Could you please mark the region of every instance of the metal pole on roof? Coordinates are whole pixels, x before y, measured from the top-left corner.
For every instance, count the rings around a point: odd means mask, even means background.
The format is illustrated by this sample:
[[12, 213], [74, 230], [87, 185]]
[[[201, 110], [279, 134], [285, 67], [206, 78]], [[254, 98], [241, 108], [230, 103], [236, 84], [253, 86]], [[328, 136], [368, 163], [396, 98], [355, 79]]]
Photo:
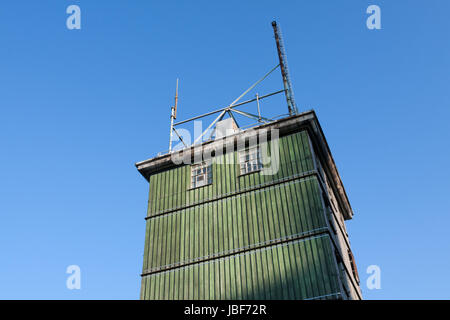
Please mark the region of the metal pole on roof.
[[[174, 120], [176, 119], [177, 113], [178, 94], [178, 79], [177, 77], [176, 86], [176, 91], [175, 98], [175, 102], [173, 107], [171, 107], [171, 119], [170, 132], [169, 151], [170, 153], [172, 150], [172, 142], [174, 127]], [[183, 143], [185, 142], [183, 141], [182, 141]], [[179, 137], [178, 133], [177, 134]]]
[[258, 93], [256, 93], [257, 109], [258, 113], [258, 117], [259, 117], [258, 121], [261, 122], [261, 115], [260, 108], [259, 97]]
[[170, 129], [169, 146], [169, 152], [173, 151], [172, 150], [172, 142], [174, 126], [174, 116], [175, 112], [174, 111], [174, 107], [171, 107], [171, 120]]
[[280, 28], [276, 21], [272, 21], [272, 26], [274, 30], [274, 34], [276, 43], [280, 66], [283, 82], [287, 102], [289, 113], [290, 115], [297, 114], [298, 112], [294, 99], [292, 87], [290, 80], [287, 64], [287, 60], [284, 46]]
[[176, 119], [177, 115], [177, 111], [178, 95], [178, 86], [179, 80], [177, 77], [176, 86], [176, 91], [174, 105], [174, 119]]

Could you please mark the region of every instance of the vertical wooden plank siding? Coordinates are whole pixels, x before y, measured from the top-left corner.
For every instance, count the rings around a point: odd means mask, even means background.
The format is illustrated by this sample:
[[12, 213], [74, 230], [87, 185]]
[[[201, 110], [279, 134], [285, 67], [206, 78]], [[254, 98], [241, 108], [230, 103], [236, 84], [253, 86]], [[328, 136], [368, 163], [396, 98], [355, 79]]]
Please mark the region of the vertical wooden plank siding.
[[[325, 217], [320, 183], [314, 171], [313, 153], [310, 149], [308, 132], [302, 131], [279, 139], [279, 153], [280, 165], [279, 172], [273, 175], [254, 173], [241, 176], [238, 153], [234, 152], [219, 156], [219, 161], [212, 164], [213, 184], [191, 189], [191, 169], [188, 164], [150, 176], [149, 200], [147, 214], [143, 269], [140, 299], [312, 299], [322, 297], [340, 297], [339, 285], [333, 257], [334, 253]], [[268, 150], [270, 155], [277, 151], [268, 142]]]
[[[307, 187], [319, 191], [317, 177], [310, 177], [305, 179], [296, 180], [238, 195], [160, 216], [147, 220], [148, 230], [156, 230], [146, 239], [146, 251], [144, 265], [144, 270], [165, 266], [179, 262], [187, 262], [199, 258], [205, 258], [218, 254], [228, 254], [234, 251], [267, 244], [271, 240], [281, 240], [291, 237], [299, 237], [311, 232], [324, 230], [327, 226], [323, 218], [324, 208], [318, 198], [306, 194]], [[180, 234], [183, 238], [183, 242], [189, 246], [188, 252], [182, 250], [177, 239]], [[274, 205], [266, 211], [265, 199], [269, 198], [273, 193]], [[215, 243], [211, 247], [208, 242]], [[298, 193], [294, 194], [295, 189]]]
[[239, 176], [240, 173], [237, 152], [219, 156], [219, 163], [213, 163], [213, 184], [200, 188], [190, 189], [190, 166], [187, 165], [152, 175], [150, 181], [148, 216], [156, 215], [182, 207], [190, 205], [225, 195], [229, 193], [238, 192], [250, 187], [257, 187], [265, 183], [287, 178], [314, 170], [312, 154], [309, 150], [308, 136], [306, 131], [302, 131], [279, 139], [280, 151], [280, 171], [275, 175], [263, 175], [255, 174]]
[[[143, 279], [149, 279], [148, 283], [157, 286], [162, 283], [162, 290], [149, 290], [150, 294], [146, 298], [159, 300], [170, 299], [190, 299], [194, 300], [225, 299], [312, 299], [324, 296], [340, 294], [337, 280], [330, 268], [321, 268], [321, 266], [332, 266], [331, 241], [328, 235], [321, 236], [293, 241], [283, 244], [266, 247], [249, 251], [243, 254], [234, 255], [147, 276]], [[309, 252], [311, 256], [311, 262], [308, 269], [302, 261], [304, 257]], [[312, 276], [315, 280], [313, 286], [306, 283]], [[235, 281], [242, 278], [242, 275], [246, 275], [246, 281]], [[309, 248], [317, 248], [317, 250], [312, 250]], [[177, 292], [185, 294], [180, 296]], [[284, 259], [287, 255], [290, 259]], [[320, 271], [315, 274], [314, 270]]]

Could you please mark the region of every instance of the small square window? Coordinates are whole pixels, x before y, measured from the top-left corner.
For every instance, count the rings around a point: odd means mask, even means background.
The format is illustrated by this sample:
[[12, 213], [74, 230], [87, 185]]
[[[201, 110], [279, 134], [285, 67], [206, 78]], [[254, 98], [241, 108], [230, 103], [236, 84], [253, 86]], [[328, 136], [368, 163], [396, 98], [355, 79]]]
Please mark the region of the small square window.
[[203, 162], [204, 163], [196, 164], [191, 166], [191, 188], [195, 188], [207, 185], [212, 183], [212, 172], [211, 163]]
[[261, 154], [259, 147], [254, 147], [241, 151], [239, 156], [240, 160], [240, 169], [241, 175], [242, 175], [253, 172], [259, 171], [262, 169]]

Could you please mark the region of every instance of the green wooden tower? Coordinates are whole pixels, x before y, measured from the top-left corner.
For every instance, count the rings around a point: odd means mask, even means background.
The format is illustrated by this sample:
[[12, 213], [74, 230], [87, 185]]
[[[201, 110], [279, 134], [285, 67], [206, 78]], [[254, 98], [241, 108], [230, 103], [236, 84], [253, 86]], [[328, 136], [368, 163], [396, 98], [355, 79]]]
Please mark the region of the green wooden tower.
[[[188, 148], [153, 158], [136, 164], [139, 171], [150, 184], [141, 290], [141, 299], [360, 299], [361, 295], [355, 262], [351, 251], [344, 221], [352, 218], [353, 213], [324, 135], [314, 112], [309, 111], [228, 135]], [[195, 162], [196, 152], [204, 153], [199, 162]], [[253, 135], [259, 137], [256, 143], [249, 143]], [[191, 164], [179, 163], [180, 158], [189, 160]], [[268, 132], [277, 132], [276, 139]], [[263, 172], [270, 165], [272, 171]]]
[[[294, 100], [281, 33], [277, 24], [273, 22], [279, 64], [248, 89], [227, 107], [176, 123], [178, 88], [171, 114], [171, 122], [169, 152], [136, 164], [137, 168], [149, 183], [149, 194], [141, 291], [141, 299], [362, 299], [358, 275], [344, 221], [352, 218], [353, 213], [343, 185], [324, 135], [314, 111], [299, 113]], [[243, 102], [238, 101], [278, 67], [281, 71], [284, 89]], [[285, 94], [289, 114], [283, 118], [268, 119], [261, 116], [259, 101], [280, 93]], [[208, 128], [189, 146], [176, 127], [212, 114], [219, 114]], [[257, 124], [245, 130], [237, 126], [235, 115], [245, 116], [257, 120]], [[235, 108], [256, 101], [258, 114], [252, 114]], [[185, 144], [180, 149], [172, 150], [172, 140], [177, 137]], [[213, 128], [213, 135], [203, 143], [203, 137]]]

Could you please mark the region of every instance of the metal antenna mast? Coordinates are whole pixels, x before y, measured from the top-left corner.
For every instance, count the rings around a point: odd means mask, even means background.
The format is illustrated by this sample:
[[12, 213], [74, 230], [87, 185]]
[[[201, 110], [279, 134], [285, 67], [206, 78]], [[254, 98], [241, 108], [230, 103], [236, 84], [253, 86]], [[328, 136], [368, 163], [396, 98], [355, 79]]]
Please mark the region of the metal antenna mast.
[[176, 90], [174, 105], [174, 119], [176, 119], [177, 115], [177, 110], [178, 94], [178, 84], [179, 80], [177, 77], [176, 86]]
[[272, 25], [274, 32], [277, 48], [282, 76], [285, 93], [289, 112], [290, 115], [297, 114], [298, 110], [295, 102], [291, 83], [288, 70], [286, 54], [284, 46], [280, 28], [276, 21], [272, 21]]
[[[171, 109], [170, 137], [169, 146], [169, 153], [172, 152], [172, 142], [174, 133], [186, 148], [188, 146], [179, 133], [176, 128], [180, 125], [205, 117], [210, 116], [214, 114], [218, 114], [217, 118], [213, 121], [201, 135], [195, 139], [193, 143], [188, 142], [191, 146], [203, 141], [204, 136], [215, 126], [217, 122], [222, 120], [227, 113], [231, 118], [235, 119], [235, 113], [258, 121], [257, 124], [265, 123], [269, 123], [275, 120], [278, 116], [271, 119], [266, 118], [261, 116], [260, 102], [264, 99], [274, 95], [280, 94], [284, 91], [290, 116], [298, 114], [298, 110], [294, 98], [293, 91], [288, 70], [286, 54], [280, 28], [276, 21], [272, 21], [272, 25], [274, 30], [274, 34], [276, 42], [279, 64], [273, 68], [260, 79], [246, 90], [231, 103], [227, 106], [183, 121], [175, 122], [177, 115], [178, 93], [178, 78], [176, 85], [175, 102]], [[284, 89], [260, 96], [258, 93], [255, 98], [243, 102], [239, 102], [241, 99], [278, 68], [280, 66]], [[253, 114], [235, 108], [256, 101], [257, 107], [257, 114]], [[213, 136], [212, 132], [209, 139]], [[286, 113], [281, 116], [286, 116]]]
[[[174, 128], [174, 120], [176, 119], [177, 113], [178, 92], [178, 83], [179, 79], [177, 77], [176, 86], [176, 91], [175, 98], [175, 102], [173, 107], [171, 107], [171, 119], [170, 134], [169, 149], [169, 153], [172, 149], [172, 140]], [[180, 139], [180, 137], [177, 132], [176, 132], [179, 137]]]

